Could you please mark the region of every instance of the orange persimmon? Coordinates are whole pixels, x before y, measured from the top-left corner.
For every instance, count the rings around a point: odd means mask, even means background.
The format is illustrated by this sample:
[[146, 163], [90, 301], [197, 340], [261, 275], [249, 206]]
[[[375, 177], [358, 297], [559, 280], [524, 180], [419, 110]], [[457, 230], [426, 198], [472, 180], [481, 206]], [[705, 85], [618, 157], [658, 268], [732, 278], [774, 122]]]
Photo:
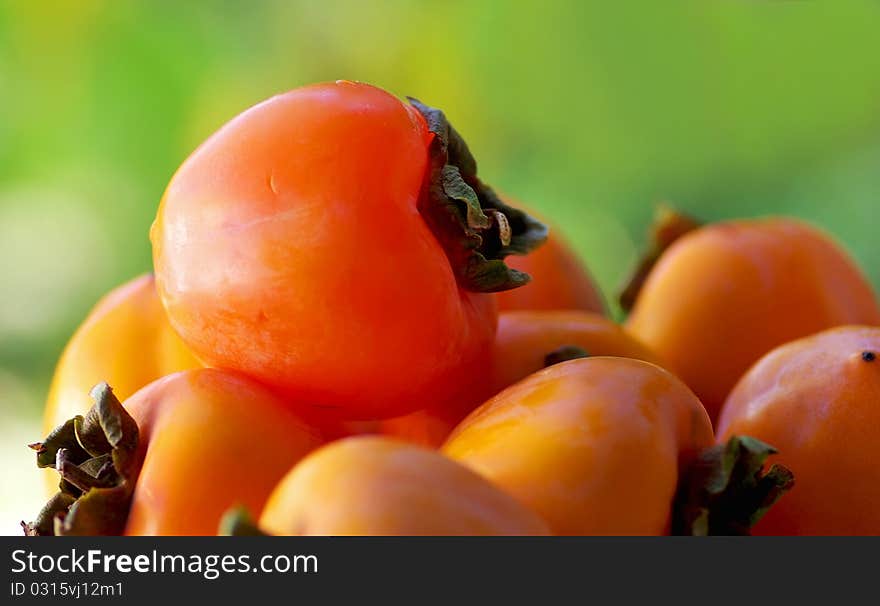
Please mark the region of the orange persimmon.
[[696, 228], [681, 236], [661, 255], [645, 280], [625, 327], [661, 357], [669, 368], [684, 380], [699, 397], [714, 420], [733, 385], [754, 362], [777, 345], [836, 326], [848, 324], [880, 324], [880, 310], [872, 288], [853, 260], [830, 236], [799, 220], [780, 218], [728, 221]]
[[505, 390], [473, 412], [454, 430], [441, 451], [471, 468], [542, 516], [555, 534], [570, 535], [614, 534], [662, 534], [670, 531], [673, 507], [680, 475], [703, 449], [713, 444], [713, 434], [709, 418], [696, 396], [676, 377], [657, 366], [638, 360], [608, 357], [590, 357], [552, 365]]
[[428, 404], [451, 401], [480, 376], [498, 321], [493, 293], [523, 285], [529, 277], [506, 266], [503, 259], [511, 254], [524, 254], [546, 238], [545, 226], [503, 203], [476, 175], [476, 162], [443, 113], [411, 99], [409, 104], [378, 88], [360, 83], [341, 81], [308, 86], [273, 97], [239, 115], [214, 134], [186, 160], [168, 184], [151, 231], [157, 286], [172, 324], [195, 353], [214, 366], [238, 370], [285, 391], [296, 401], [317, 401], [352, 418], [389, 418]]
[[756, 534], [787, 535], [880, 535], [880, 359], [880, 327], [848, 326], [830, 330], [780, 346], [763, 357], [736, 385], [722, 409], [718, 427], [719, 437], [747, 433], [775, 445], [781, 453], [776, 458], [795, 474], [796, 486], [753, 528]]
[[382, 536], [433, 535], [547, 535], [550, 531], [540, 518], [474, 472], [436, 452], [384, 437], [371, 436], [349, 438], [332, 443], [312, 453], [290, 471], [273, 491], [260, 518], [259, 526], [262, 531], [276, 535], [378, 535]]

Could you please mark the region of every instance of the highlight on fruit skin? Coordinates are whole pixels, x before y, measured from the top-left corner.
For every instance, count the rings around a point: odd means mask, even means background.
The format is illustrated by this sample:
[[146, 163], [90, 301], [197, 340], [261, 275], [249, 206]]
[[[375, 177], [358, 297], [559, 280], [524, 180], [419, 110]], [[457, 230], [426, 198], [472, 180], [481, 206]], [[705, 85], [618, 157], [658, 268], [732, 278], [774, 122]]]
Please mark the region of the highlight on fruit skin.
[[662, 253], [644, 283], [626, 322], [626, 329], [660, 356], [667, 367], [681, 377], [699, 396], [713, 420], [736, 381], [765, 353], [786, 342], [837, 326], [849, 324], [880, 324], [880, 309], [871, 286], [854, 261], [836, 241], [820, 230], [800, 220], [782, 217], [726, 221], [694, 228], [677, 239]]
[[613, 356], [633, 358], [660, 364], [659, 357], [611, 320], [599, 314], [574, 310], [551, 311], [510, 311], [500, 313], [497, 335], [493, 346], [485, 383], [475, 386], [471, 393], [461, 399], [457, 404], [431, 408], [381, 422], [379, 432], [433, 448], [439, 447], [456, 425], [476, 407], [509, 386], [550, 364], [571, 357], [574, 350], [577, 356]]
[[732, 391], [721, 412], [718, 427], [719, 438], [739, 433], [746, 433], [771, 443], [780, 450], [772, 459], [790, 468], [796, 477], [796, 486], [754, 528], [755, 534], [786, 535], [880, 535], [880, 357], [880, 326], [847, 326], [829, 330], [785, 344], [768, 353], [749, 370]]
[[287, 393], [296, 401], [317, 401], [354, 419], [385, 418], [456, 399], [466, 383], [478, 380], [497, 325], [495, 293], [527, 283], [528, 276], [505, 265], [507, 256], [527, 253], [547, 238], [544, 225], [505, 203], [477, 175], [477, 164], [463, 139], [440, 111], [412, 99], [407, 102], [368, 84], [340, 81], [303, 87], [268, 99], [237, 116], [208, 139], [181, 165], [166, 189], [150, 233], [158, 288], [172, 325], [196, 354], [213, 366], [236, 369]]
[[299, 412], [261, 385], [234, 372], [211, 369], [198, 369], [171, 374], [146, 386], [121, 404], [105, 382], [92, 391], [96, 405], [84, 416], [76, 416], [33, 447], [37, 452], [38, 467], [52, 467], [61, 475], [57, 493], [26, 530], [30, 534], [97, 535], [214, 535], [223, 512], [238, 502], [259, 513], [273, 487], [295, 462], [326, 441], [332, 433], [304, 410]]
[[250, 524], [234, 510], [224, 522], [224, 533], [248, 534], [336, 536], [355, 535], [384, 536], [547, 535], [550, 529], [539, 517], [475, 473], [434, 451], [384, 437], [360, 436], [336, 441], [314, 452], [291, 470], [280, 482], [271, 495], [257, 525]]
[[[89, 395], [91, 388], [100, 382], [110, 383], [117, 398], [124, 400], [149, 383], [161, 377], [178, 371], [201, 367], [200, 363], [179, 338], [169, 324], [156, 291], [153, 274], [144, 274], [110, 291], [96, 304], [68, 342], [56, 366], [43, 414], [43, 430], [45, 434], [77, 415], [86, 415], [94, 404]], [[48, 495], [57, 492], [57, 477], [46, 473]]]
[[[742, 448], [743, 438], [732, 440], [725, 457], [716, 453], [711, 425], [705, 410], [691, 391], [671, 373], [645, 361], [610, 357], [590, 357], [553, 365], [508, 388], [472, 413], [452, 432], [441, 452], [470, 467], [543, 517], [557, 535], [663, 535], [674, 531], [681, 534], [743, 534], [789, 486], [787, 475], [766, 478], [762, 468], [767, 452], [763, 447]], [[694, 472], [696, 463], [704, 472]]]

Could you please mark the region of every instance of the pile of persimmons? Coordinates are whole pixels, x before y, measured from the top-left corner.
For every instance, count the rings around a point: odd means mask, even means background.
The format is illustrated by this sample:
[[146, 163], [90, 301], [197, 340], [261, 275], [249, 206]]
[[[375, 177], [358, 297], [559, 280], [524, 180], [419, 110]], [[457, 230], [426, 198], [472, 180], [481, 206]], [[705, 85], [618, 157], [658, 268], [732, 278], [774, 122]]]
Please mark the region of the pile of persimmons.
[[364, 84], [340, 81], [301, 88], [262, 102], [227, 123], [184, 162], [169, 183], [150, 232], [155, 270], [108, 293], [78, 329], [59, 361], [45, 413], [46, 439], [32, 445], [52, 496], [24, 532], [33, 535], [135, 535], [242, 534], [307, 535], [880, 534], [880, 309], [871, 287], [855, 263], [831, 237], [802, 221], [780, 217], [705, 224], [661, 208], [643, 260], [620, 299], [628, 319], [614, 323], [587, 270], [557, 234], [483, 183], [466, 143], [441, 111]]

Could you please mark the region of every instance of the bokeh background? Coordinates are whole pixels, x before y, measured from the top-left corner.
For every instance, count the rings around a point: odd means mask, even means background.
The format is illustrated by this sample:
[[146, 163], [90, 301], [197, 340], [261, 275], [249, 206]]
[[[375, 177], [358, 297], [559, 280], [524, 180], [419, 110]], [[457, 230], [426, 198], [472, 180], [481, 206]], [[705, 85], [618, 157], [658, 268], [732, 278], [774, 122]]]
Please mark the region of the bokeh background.
[[151, 267], [147, 232], [163, 189], [176, 167], [199, 142], [235, 114], [270, 95], [317, 80], [361, 79], [444, 108], [479, 158], [483, 178], [549, 216], [570, 239], [610, 296], [633, 261], [654, 205], [667, 200], [704, 219], [779, 213], [793, 214], [818, 223], [843, 240], [875, 283], [880, 283], [880, 235], [876, 222], [880, 177], [880, 2], [655, 1], [627, 2], [473, 0], [375, 1], [191, 1], [71, 0], [67, 2], [0, 0], [0, 454], [0, 532], [17, 532], [17, 521], [36, 512], [41, 488], [26, 443], [39, 438], [39, 414], [55, 361], [68, 337], [103, 292]]

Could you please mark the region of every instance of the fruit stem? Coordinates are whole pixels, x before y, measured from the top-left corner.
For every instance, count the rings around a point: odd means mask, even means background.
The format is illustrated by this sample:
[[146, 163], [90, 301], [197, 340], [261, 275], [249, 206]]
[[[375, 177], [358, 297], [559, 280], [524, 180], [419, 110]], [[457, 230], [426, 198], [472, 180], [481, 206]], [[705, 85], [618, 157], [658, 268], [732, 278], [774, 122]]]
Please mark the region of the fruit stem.
[[652, 270], [664, 252], [678, 239], [701, 226], [700, 222], [689, 216], [679, 212], [667, 204], [661, 204], [656, 207], [649, 233], [649, 246], [637, 263], [636, 267], [620, 292], [618, 299], [620, 305], [624, 312], [629, 312], [634, 305], [638, 295]]
[[246, 508], [242, 506], [238, 506], [230, 509], [225, 513], [221, 519], [218, 532], [219, 536], [271, 536], [259, 529], [258, 525], [254, 522]]

